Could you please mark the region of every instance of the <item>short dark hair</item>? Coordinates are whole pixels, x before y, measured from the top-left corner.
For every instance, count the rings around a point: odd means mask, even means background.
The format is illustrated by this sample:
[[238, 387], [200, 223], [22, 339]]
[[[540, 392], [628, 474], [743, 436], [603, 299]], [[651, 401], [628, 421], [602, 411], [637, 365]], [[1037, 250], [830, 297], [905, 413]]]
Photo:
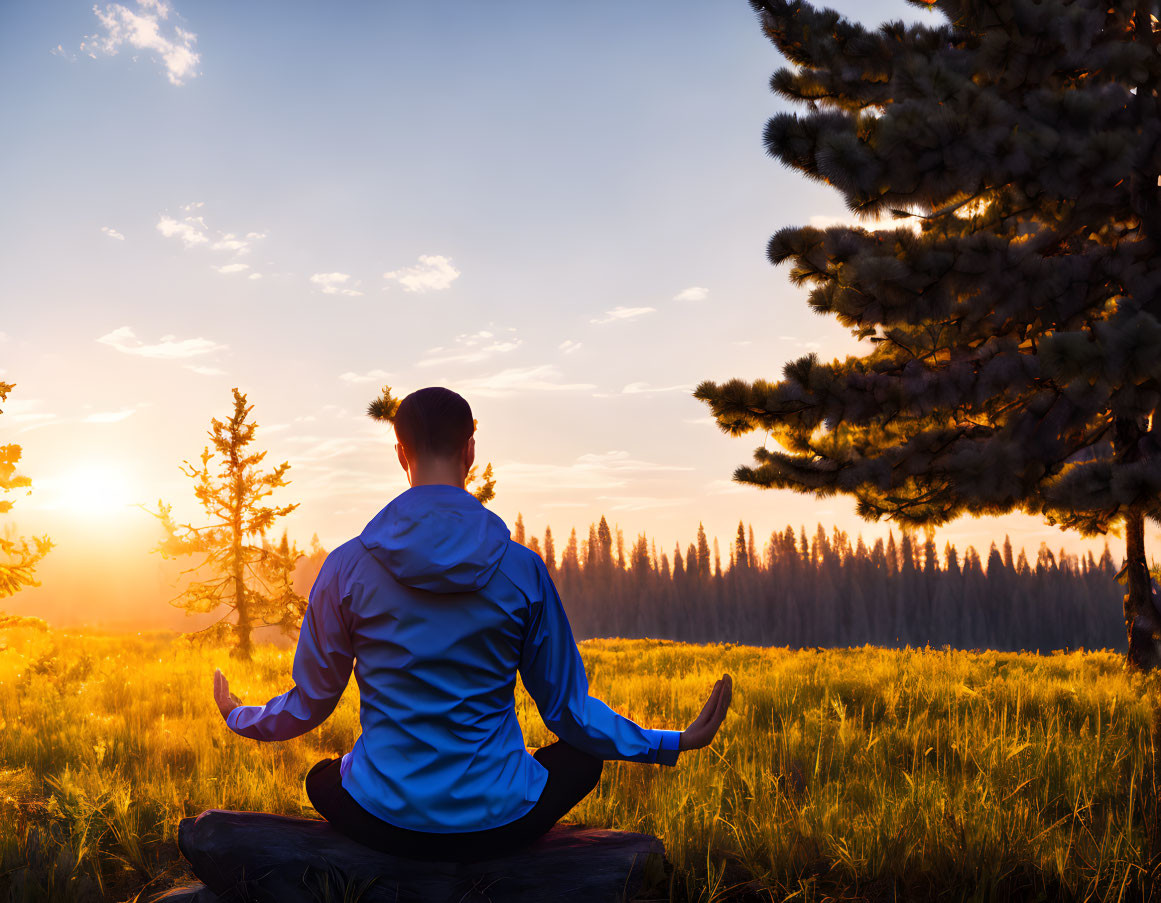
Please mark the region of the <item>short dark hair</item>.
[[474, 432], [475, 425], [469, 404], [462, 396], [444, 387], [427, 387], [411, 393], [401, 400], [393, 419], [396, 437], [408, 452], [426, 457], [449, 457], [461, 452]]

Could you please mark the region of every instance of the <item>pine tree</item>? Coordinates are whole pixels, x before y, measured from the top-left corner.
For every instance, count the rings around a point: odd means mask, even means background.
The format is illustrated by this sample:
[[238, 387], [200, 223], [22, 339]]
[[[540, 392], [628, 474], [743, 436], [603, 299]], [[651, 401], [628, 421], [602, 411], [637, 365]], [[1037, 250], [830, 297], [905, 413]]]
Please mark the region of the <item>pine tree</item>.
[[938, 571], [938, 554], [935, 542], [935, 532], [932, 527], [925, 528], [924, 561], [923, 569], [925, 573], [929, 575]]
[[1046, 542], [1042, 542], [1038, 551], [1036, 570], [1037, 574], [1041, 574], [1055, 569], [1056, 565], [1055, 557], [1049, 548]]
[[901, 568], [904, 573], [913, 573], [916, 569], [915, 565], [914, 552], [911, 531], [903, 530], [900, 545], [900, 550]]
[[[34, 575], [36, 567], [54, 545], [47, 535], [29, 538], [12, 536], [7, 531], [0, 538], [0, 598], [11, 596], [26, 586], [40, 586]], [[17, 489], [24, 489], [31, 493], [31, 481], [29, 477], [16, 473], [16, 467], [21, 458], [22, 448], [17, 444], [0, 445], [0, 491], [7, 493]], [[5, 402], [15, 385], [0, 381], [0, 402]], [[0, 497], [0, 514], [9, 512], [15, 503], [10, 500]]]
[[597, 528], [597, 558], [600, 567], [608, 569], [612, 568], [612, 553], [613, 541], [610, 528], [604, 515], [602, 515]]
[[523, 545], [525, 544], [525, 529], [523, 521], [522, 514], [518, 512], [514, 526], [514, 530], [511, 538], [517, 543]]
[[566, 574], [574, 575], [580, 570], [580, 565], [578, 551], [578, 542], [575, 527], [571, 529], [569, 538], [562, 556], [561, 569]]
[[323, 547], [316, 532], [312, 536], [308, 553], [299, 561], [294, 570], [294, 587], [304, 597], [308, 596], [311, 588], [321, 569], [328, 552]]
[[960, 565], [959, 567], [957, 552], [954, 546], [949, 541], [945, 543], [945, 548], [944, 552], [947, 572], [956, 577], [960, 576]]
[[699, 522], [697, 537], [697, 548], [696, 552], [697, 568], [698, 574], [703, 578], [709, 577], [710, 571], [710, 555], [708, 542], [703, 523]]
[[630, 570], [637, 576], [642, 578], [648, 575], [652, 570], [648, 540], [645, 533], [640, 533], [630, 553]]
[[[285, 636], [294, 636], [300, 630], [308, 599], [296, 591], [294, 577], [297, 564], [305, 556], [289, 538], [285, 528], [278, 545], [268, 544], [263, 536], [263, 557], [259, 560], [258, 571], [269, 590], [269, 610], [263, 614], [264, 623], [276, 625]], [[317, 533], [314, 538], [317, 544]]]
[[1001, 555], [994, 542], [991, 545], [985, 573], [989, 581], [1001, 579], [1005, 570], [1004, 563]]
[[771, 79], [774, 92], [807, 106], [806, 114], [780, 113], [766, 125], [766, 147], [780, 161], [838, 189], [854, 214], [867, 220], [889, 215], [915, 223], [915, 229], [785, 228], [773, 235], [768, 248], [771, 262], [793, 261], [792, 280], [813, 286], [808, 302], [875, 346], [867, 355], [823, 364], [814, 353], [785, 365], [782, 382], [704, 381], [696, 390], [726, 432], [768, 431], [781, 450], [758, 449], [753, 465], [735, 471], [737, 481], [827, 495], [853, 492], [860, 516], [939, 525], [962, 514], [999, 515], [1018, 509], [1089, 536], [1125, 522], [1124, 610], [1131, 666], [1147, 669], [1160, 661], [1150, 637], [1161, 621], [1152, 601], [1144, 548], [1144, 518], [1161, 523], [1161, 373], [1161, 220], [1161, 114], [1157, 0], [997, 0], [993, 3], [911, 0], [942, 12], [948, 21], [934, 26], [887, 24], [873, 32], [801, 0], [752, 0], [766, 33], [791, 63]]
[[735, 566], [745, 569], [749, 566], [749, 559], [744, 526], [743, 522], [739, 521], [735, 540], [734, 561]]
[[[478, 473], [478, 465], [471, 466], [466, 476], [465, 485], [481, 503], [486, 504], [494, 498], [496, 482], [494, 478], [492, 465], [489, 461], [482, 473]], [[369, 403], [366, 414], [374, 420], [381, 422], [392, 422], [398, 409], [401, 400], [393, 395], [390, 386], [385, 385], [377, 398]], [[478, 429], [478, 420], [473, 420], [473, 427]], [[470, 488], [479, 481], [475, 489]]]
[[543, 546], [544, 548], [544, 560], [549, 571], [553, 571], [556, 567], [555, 548], [552, 532], [550, 526], [546, 526]]
[[[183, 573], [211, 569], [209, 579], [196, 579], [170, 603], [191, 613], [210, 613], [224, 605], [228, 610], [218, 621], [194, 635], [206, 640], [233, 640], [232, 655], [249, 659], [252, 649], [251, 631], [259, 625], [276, 625], [289, 634], [298, 628], [306, 602], [291, 586], [290, 575], [299, 552], [289, 546], [272, 551], [264, 537], [278, 519], [297, 509], [298, 503], [271, 508], [260, 501], [289, 483], [285, 475], [290, 466], [287, 461], [264, 473], [256, 469], [267, 453], [248, 450], [259, 424], [247, 420], [253, 406], [245, 404], [248, 396], [233, 388], [234, 411], [227, 422], [212, 417], [209, 434], [213, 448], [203, 448], [200, 467], [183, 461], [182, 472], [195, 481], [194, 493], [210, 521], [205, 526], [179, 525], [172, 518], [172, 507], [159, 500], [157, 512], [149, 512], [160, 519], [165, 536], [154, 550], [166, 558], [181, 555], [199, 556], [202, 560]], [[216, 473], [210, 467], [216, 454], [218, 458]]]

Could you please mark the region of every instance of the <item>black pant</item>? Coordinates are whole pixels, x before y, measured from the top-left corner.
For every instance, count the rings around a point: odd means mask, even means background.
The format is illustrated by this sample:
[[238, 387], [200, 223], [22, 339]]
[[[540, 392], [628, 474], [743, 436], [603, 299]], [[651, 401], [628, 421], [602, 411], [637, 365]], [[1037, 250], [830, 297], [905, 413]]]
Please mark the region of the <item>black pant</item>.
[[470, 832], [438, 833], [416, 831], [391, 825], [368, 812], [341, 786], [340, 759], [324, 759], [314, 765], [305, 778], [307, 794], [313, 806], [337, 831], [364, 845], [383, 852], [428, 861], [473, 861], [503, 856], [532, 842], [545, 833], [565, 814], [597, 786], [603, 769], [603, 760], [585, 753], [560, 740], [537, 750], [533, 755], [548, 771], [547, 782], [539, 799], [530, 811], [513, 822], [491, 829]]

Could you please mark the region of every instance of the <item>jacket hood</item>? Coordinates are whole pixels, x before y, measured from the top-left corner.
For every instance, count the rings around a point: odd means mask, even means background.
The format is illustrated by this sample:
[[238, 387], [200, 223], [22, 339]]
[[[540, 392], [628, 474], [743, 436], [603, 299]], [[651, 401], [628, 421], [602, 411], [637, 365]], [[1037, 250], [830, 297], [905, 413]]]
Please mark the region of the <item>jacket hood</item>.
[[471, 592], [484, 587], [497, 569], [510, 540], [508, 527], [500, 517], [486, 508], [467, 490], [448, 484], [433, 484], [413, 487], [400, 494], [388, 504], [366, 525], [359, 538], [368, 551], [402, 584], [437, 593]]

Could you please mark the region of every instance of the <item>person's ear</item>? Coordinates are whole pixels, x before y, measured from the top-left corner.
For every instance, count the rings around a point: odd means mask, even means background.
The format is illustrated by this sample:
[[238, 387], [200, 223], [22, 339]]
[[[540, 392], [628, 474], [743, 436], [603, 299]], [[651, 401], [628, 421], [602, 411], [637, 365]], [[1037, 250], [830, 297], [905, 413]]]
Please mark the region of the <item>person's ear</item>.
[[397, 442], [395, 446], [399, 462], [404, 471], [410, 476], [409, 464], [402, 444]]
[[473, 435], [469, 440], [467, 444], [464, 456], [465, 472], [471, 469], [475, 459], [475, 440]]

